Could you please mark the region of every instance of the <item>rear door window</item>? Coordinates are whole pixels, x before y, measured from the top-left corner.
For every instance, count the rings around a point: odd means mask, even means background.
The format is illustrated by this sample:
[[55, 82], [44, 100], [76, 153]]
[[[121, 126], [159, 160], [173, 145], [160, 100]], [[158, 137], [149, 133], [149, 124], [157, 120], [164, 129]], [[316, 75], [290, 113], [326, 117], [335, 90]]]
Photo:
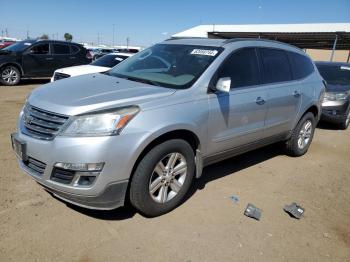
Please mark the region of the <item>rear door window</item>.
[[245, 48], [232, 53], [230, 56], [224, 63], [222, 67], [219, 70], [218, 74], [218, 78], [227, 77], [231, 77], [231, 89], [234, 88], [249, 86], [258, 85], [260, 82], [258, 61], [256, 52], [256, 48]]
[[292, 75], [290, 66], [288, 58], [286, 52], [282, 50], [276, 49], [263, 48], [259, 48], [262, 62], [264, 70], [263, 71], [263, 83], [275, 83], [288, 81], [292, 80]]
[[314, 67], [312, 62], [307, 56], [292, 52], [287, 52], [288, 55], [292, 66], [293, 75], [293, 79], [300, 79], [304, 78], [308, 76], [314, 71]]
[[70, 49], [69, 45], [63, 44], [53, 44], [53, 53], [55, 54], [66, 55], [70, 54]]
[[74, 45], [71, 45], [71, 54], [75, 54], [79, 52], [80, 49], [78, 49], [80, 48]]

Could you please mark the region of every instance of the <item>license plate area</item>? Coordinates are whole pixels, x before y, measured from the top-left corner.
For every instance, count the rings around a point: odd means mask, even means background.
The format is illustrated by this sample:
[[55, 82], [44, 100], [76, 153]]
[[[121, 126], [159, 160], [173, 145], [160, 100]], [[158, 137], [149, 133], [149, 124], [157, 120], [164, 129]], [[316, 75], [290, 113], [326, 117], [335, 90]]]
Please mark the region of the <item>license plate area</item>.
[[12, 147], [14, 151], [17, 158], [23, 161], [27, 161], [26, 147], [26, 143], [20, 139], [18, 137], [17, 133], [12, 133], [11, 136]]

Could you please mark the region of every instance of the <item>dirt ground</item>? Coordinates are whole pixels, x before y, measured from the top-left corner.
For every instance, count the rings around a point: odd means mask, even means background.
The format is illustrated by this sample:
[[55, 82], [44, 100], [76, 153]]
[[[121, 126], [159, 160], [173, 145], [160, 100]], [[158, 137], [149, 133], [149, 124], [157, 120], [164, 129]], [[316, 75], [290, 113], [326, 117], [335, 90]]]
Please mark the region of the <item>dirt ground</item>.
[[[0, 85], [0, 261], [185, 261], [350, 261], [350, 130], [340, 131], [326, 125], [317, 129], [314, 140], [309, 152], [301, 158], [291, 158], [284, 155], [276, 145], [251, 152], [208, 167], [204, 171], [202, 178], [195, 182], [187, 200], [179, 207], [170, 213], [157, 218], [146, 218], [138, 214], [130, 206], [111, 211], [91, 211], [65, 204], [47, 193], [29, 177], [20, 171], [11, 149], [9, 136], [15, 129], [15, 123], [19, 112], [29, 92], [44, 81], [32, 80], [24, 82], [22, 86], [8, 88]], [[297, 220], [290, 217], [282, 210], [284, 205], [294, 201], [302, 205], [306, 210], [303, 219]], [[261, 221], [256, 221], [242, 215], [247, 203], [252, 203], [263, 210]], [[239, 202], [234, 204], [230, 198], [233, 194], [239, 196]]]

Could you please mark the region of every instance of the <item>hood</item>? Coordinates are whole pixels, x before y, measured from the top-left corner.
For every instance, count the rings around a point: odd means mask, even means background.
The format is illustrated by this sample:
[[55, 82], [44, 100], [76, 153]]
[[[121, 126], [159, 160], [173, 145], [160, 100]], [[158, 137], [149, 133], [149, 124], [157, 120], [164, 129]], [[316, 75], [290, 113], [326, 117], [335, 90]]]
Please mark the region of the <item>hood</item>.
[[109, 70], [110, 69], [109, 67], [105, 67], [90, 65], [82, 65], [78, 66], [75, 66], [58, 69], [55, 72], [67, 74], [71, 76], [75, 76], [87, 74], [104, 72]]
[[176, 90], [132, 81], [102, 74], [91, 74], [61, 80], [46, 84], [34, 90], [27, 101], [32, 105], [45, 110], [67, 115], [75, 115], [93, 111], [131, 105], [138, 105], [142, 108], [142, 103], [152, 100], [160, 99], [173, 94]]
[[331, 84], [327, 84], [327, 86], [326, 91], [329, 92], [346, 92], [350, 91], [350, 85], [339, 85]]

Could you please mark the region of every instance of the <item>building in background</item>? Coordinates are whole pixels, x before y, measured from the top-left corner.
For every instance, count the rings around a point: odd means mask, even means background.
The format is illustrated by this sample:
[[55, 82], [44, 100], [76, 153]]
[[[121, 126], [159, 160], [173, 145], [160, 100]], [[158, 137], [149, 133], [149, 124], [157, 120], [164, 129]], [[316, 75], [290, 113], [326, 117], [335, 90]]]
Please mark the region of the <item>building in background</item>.
[[350, 62], [350, 23], [310, 23], [308, 24], [255, 24], [247, 25], [200, 25], [178, 33], [171, 36], [176, 38], [181, 37], [194, 37], [217, 38], [231, 39], [232, 38], [258, 38], [275, 40], [291, 44], [303, 49], [315, 60], [326, 61], [331, 61]]

